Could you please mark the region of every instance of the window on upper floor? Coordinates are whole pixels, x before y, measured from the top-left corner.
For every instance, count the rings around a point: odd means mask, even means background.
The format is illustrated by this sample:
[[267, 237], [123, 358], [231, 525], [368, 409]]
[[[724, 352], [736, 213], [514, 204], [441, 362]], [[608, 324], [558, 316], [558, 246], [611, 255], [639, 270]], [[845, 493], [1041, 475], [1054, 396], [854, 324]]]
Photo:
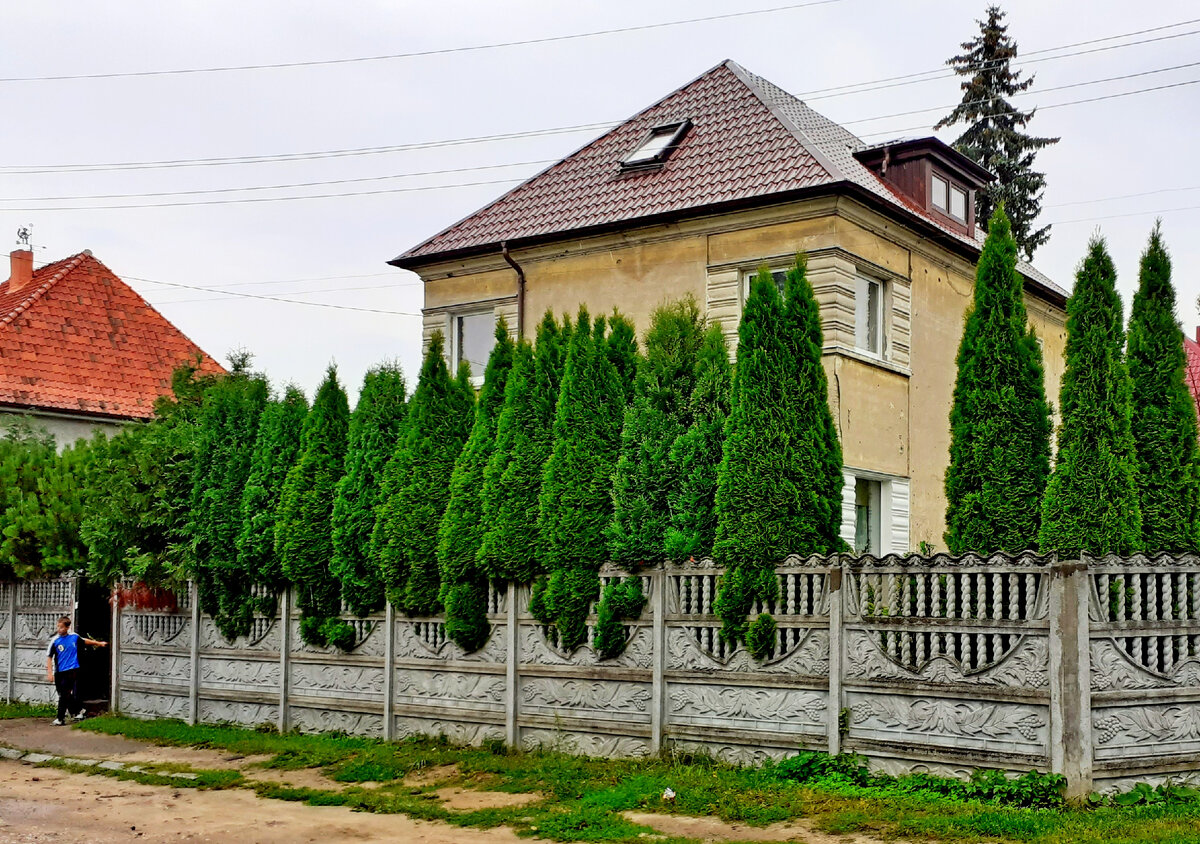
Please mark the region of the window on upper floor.
[[620, 164], [623, 169], [635, 169], [649, 167], [664, 162], [679, 144], [690, 125], [690, 120], [653, 127], [628, 154], [622, 158]]
[[932, 175], [931, 202], [932, 206], [936, 209], [944, 212], [948, 212], [949, 204], [948, 194], [949, 190], [949, 184], [947, 180], [936, 174]]
[[[784, 295], [786, 282], [787, 269], [770, 269], [769, 271], [772, 278], [781, 297]], [[752, 283], [758, 274], [758, 269], [754, 270], [748, 270], [743, 273], [742, 288], [742, 301], [745, 302], [748, 297]]]
[[967, 189], [943, 176], [935, 172], [931, 176], [930, 201], [932, 208], [962, 223], [967, 223], [970, 196]]
[[452, 369], [456, 371], [461, 361], [466, 361], [470, 366], [473, 383], [481, 385], [488, 358], [495, 343], [496, 318], [493, 308], [452, 314], [451, 363]]
[[879, 357], [883, 353], [883, 284], [877, 280], [860, 275], [856, 277], [855, 298], [855, 345], [857, 349]]

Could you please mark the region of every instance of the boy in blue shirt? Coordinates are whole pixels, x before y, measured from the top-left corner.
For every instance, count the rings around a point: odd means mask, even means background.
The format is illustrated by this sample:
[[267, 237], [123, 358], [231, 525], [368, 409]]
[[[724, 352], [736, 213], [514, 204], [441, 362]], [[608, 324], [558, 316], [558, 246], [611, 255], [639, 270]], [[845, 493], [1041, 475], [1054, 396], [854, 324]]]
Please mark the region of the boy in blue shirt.
[[57, 726], [64, 724], [68, 713], [73, 713], [74, 718], [82, 718], [85, 714], [78, 700], [77, 687], [79, 669], [78, 648], [80, 642], [93, 646], [106, 647], [108, 642], [89, 639], [70, 632], [71, 620], [68, 616], [61, 616], [57, 623], [57, 634], [51, 641], [48, 648], [46, 668], [48, 681], [55, 684], [59, 698], [56, 718], [52, 723]]

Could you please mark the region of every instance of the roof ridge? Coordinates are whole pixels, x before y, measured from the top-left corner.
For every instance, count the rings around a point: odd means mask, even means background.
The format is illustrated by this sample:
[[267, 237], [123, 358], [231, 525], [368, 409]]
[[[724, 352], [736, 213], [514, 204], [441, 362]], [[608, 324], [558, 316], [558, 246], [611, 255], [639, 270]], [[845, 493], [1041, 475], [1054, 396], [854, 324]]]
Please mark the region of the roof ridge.
[[80, 265], [85, 257], [89, 257], [86, 252], [81, 252], [47, 265], [34, 272], [34, 278], [39, 273], [44, 273], [56, 264], [63, 264], [61, 268], [57, 269], [50, 278], [35, 285], [28, 295], [4, 315], [0, 319], [0, 326], [11, 324], [16, 319], [64, 278]]
[[734, 60], [728, 60], [727, 65], [730, 69], [755, 95], [777, 120], [787, 128], [801, 145], [827, 172], [831, 177], [838, 181], [849, 180], [846, 175], [820, 148], [802, 128], [781, 111], [778, 105], [768, 96], [761, 83], [767, 82], [805, 108], [812, 111], [803, 101], [748, 70]]

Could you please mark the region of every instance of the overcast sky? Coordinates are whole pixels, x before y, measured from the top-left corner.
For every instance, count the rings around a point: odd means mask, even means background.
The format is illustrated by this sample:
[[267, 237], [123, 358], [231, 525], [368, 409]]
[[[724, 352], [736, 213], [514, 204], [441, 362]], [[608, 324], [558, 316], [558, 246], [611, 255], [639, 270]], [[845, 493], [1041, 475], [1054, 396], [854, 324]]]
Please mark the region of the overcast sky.
[[[620, 121], [728, 57], [764, 76], [868, 140], [921, 135], [961, 96], [952, 75], [839, 96], [811, 92], [936, 69], [976, 30], [985, 2], [841, 0], [801, 9], [538, 44], [332, 65], [210, 73], [48, 81], [6, 81], [16, 77], [62, 76], [309, 61], [431, 51], [590, 32], [787, 5], [787, 0], [735, 3], [730, 0], [522, 2], [256, 2], [129, 0], [107, 5], [63, 1], [6, 5], [0, 36], [0, 243], [12, 249], [17, 227], [33, 223], [37, 262], [50, 261], [89, 248], [214, 357], [243, 346], [275, 383], [296, 382], [311, 394], [328, 363], [335, 362], [352, 395], [371, 364], [397, 358], [413, 379], [419, 364], [421, 290], [416, 277], [384, 263], [600, 133], [594, 130], [368, 154], [238, 164], [63, 172], [63, 166], [265, 156], [418, 144]], [[1043, 219], [1057, 224], [1034, 264], [1068, 288], [1089, 236], [1098, 226], [1110, 243], [1126, 304], [1136, 285], [1137, 261], [1157, 212], [1174, 258], [1180, 320], [1190, 332], [1200, 320], [1200, 176], [1194, 175], [1194, 140], [1200, 130], [1200, 83], [1200, 59], [1200, 8], [1193, 3], [1098, 0], [1085, 5], [1021, 0], [1003, 4], [1022, 54], [1175, 24], [1172, 28], [1029, 57], [1038, 81], [1021, 103], [1043, 107], [1030, 128], [1063, 140], [1038, 158], [1049, 177]], [[386, 313], [306, 306], [173, 287], [158, 282], [317, 302]], [[343, 180], [344, 184], [240, 192], [182, 193]], [[234, 200], [368, 191], [372, 195], [229, 203]], [[77, 206], [198, 202], [223, 203], [112, 210]], [[1168, 85], [1177, 87], [1055, 108], [1055, 104]], [[127, 199], [37, 200], [122, 194], [169, 194]], [[37, 166], [59, 172], [16, 173]]]

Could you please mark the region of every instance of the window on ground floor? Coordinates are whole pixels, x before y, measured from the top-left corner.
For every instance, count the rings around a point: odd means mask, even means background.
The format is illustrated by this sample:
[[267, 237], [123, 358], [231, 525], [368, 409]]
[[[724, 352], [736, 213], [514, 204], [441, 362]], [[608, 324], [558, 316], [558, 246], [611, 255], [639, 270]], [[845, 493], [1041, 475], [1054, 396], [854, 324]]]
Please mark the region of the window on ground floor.
[[909, 549], [909, 506], [910, 494], [909, 479], [870, 471], [847, 468], [843, 472], [843, 492], [841, 537], [856, 554], [870, 554], [881, 556], [891, 553], [906, 553]]

